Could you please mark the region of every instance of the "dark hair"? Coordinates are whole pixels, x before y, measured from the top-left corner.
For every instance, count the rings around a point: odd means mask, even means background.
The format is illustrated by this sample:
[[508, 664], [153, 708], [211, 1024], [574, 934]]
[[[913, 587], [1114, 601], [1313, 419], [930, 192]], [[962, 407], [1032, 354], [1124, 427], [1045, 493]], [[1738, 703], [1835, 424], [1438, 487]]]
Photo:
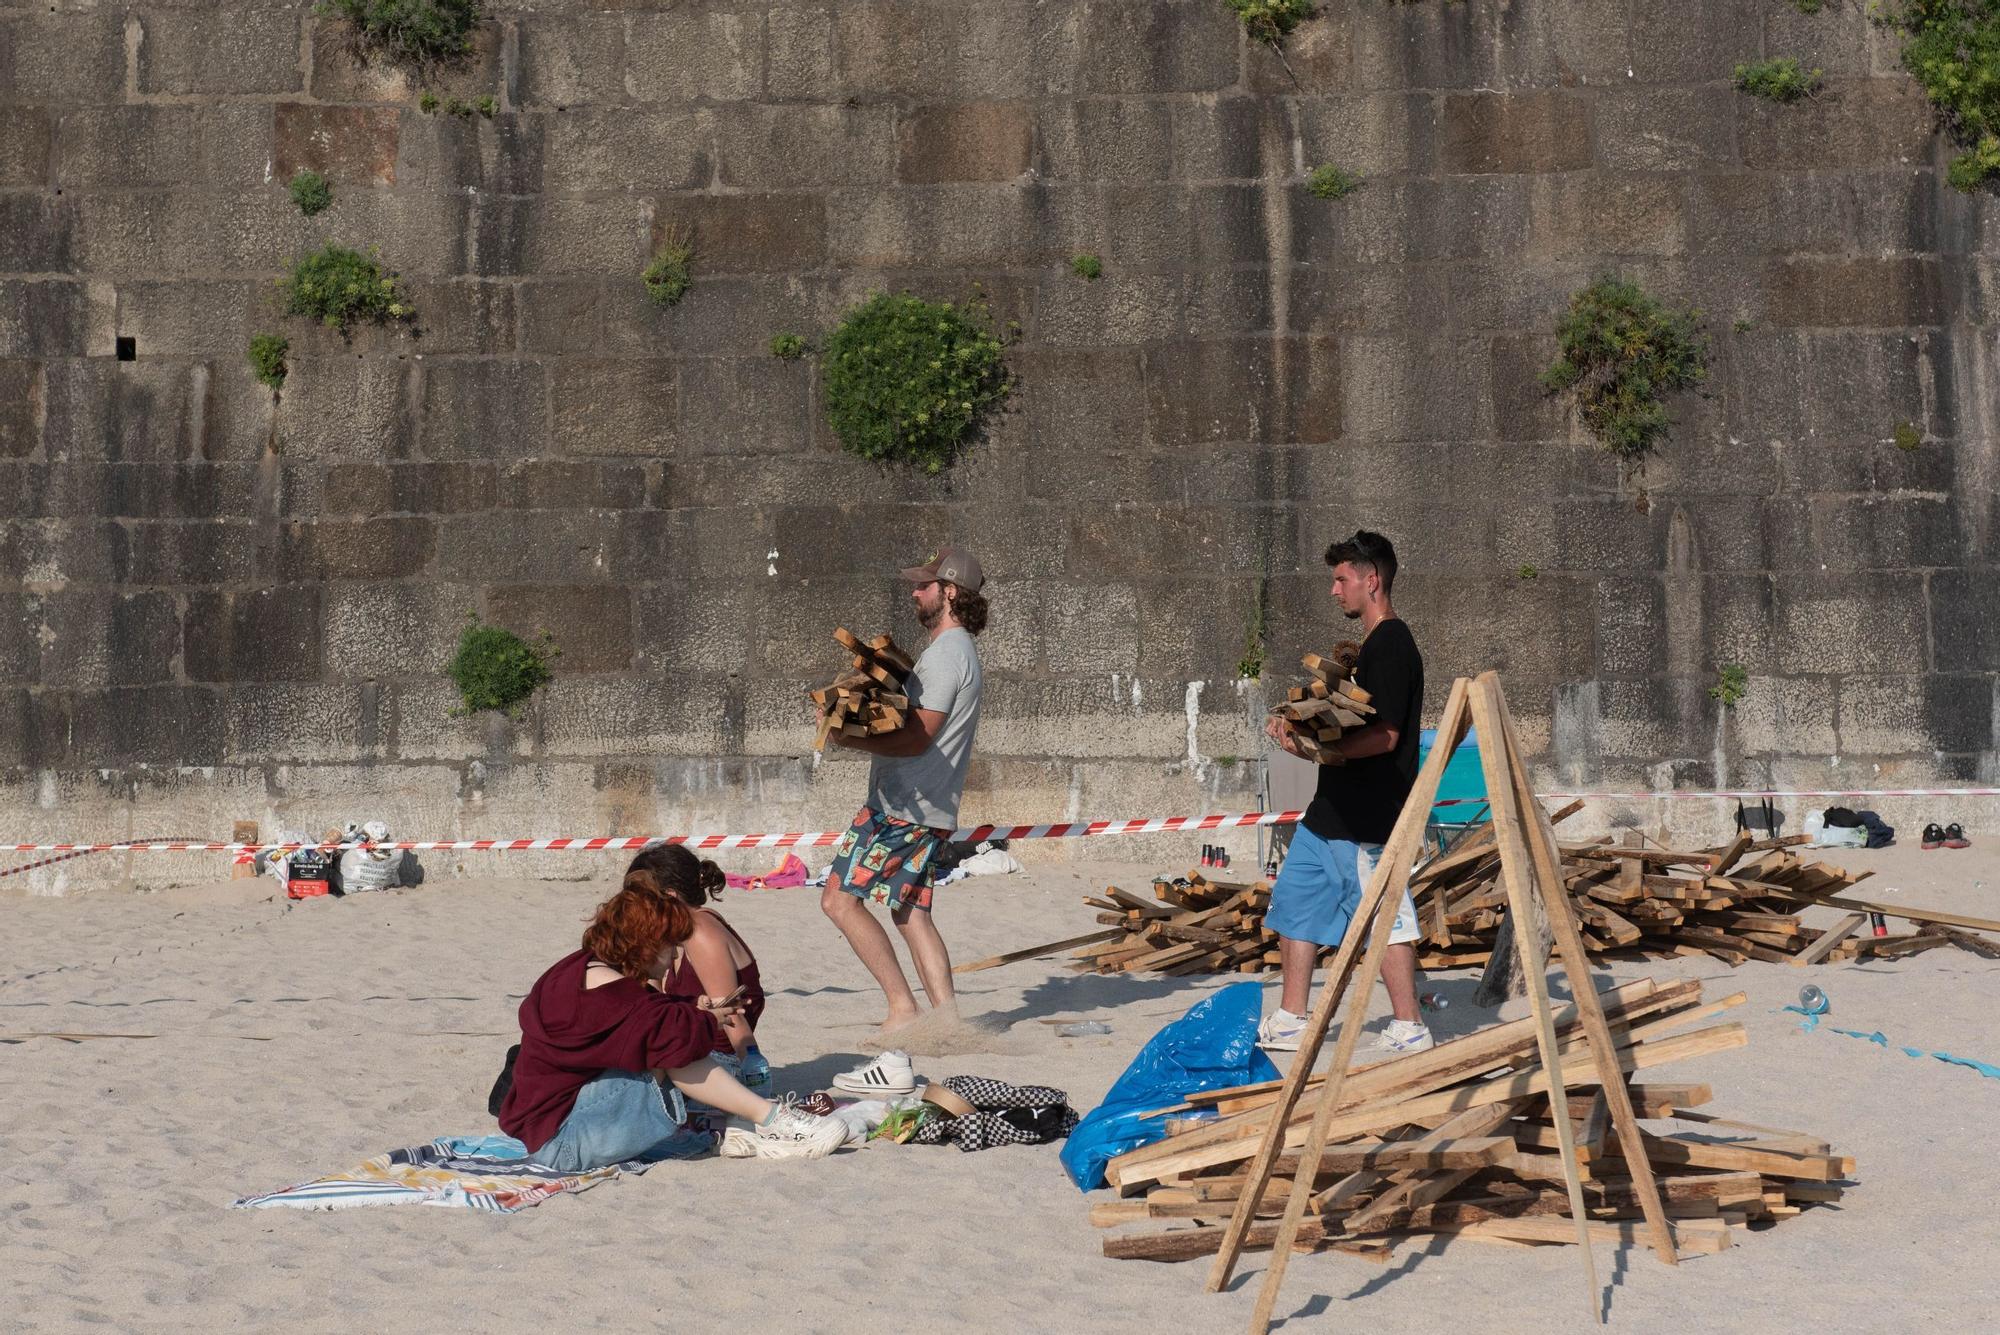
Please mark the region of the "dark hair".
[[684, 943], [693, 932], [694, 922], [691, 906], [665, 891], [650, 871], [638, 869], [628, 871], [618, 892], [599, 906], [581, 941], [590, 954], [629, 978], [645, 978], [666, 946]]
[[660, 844], [647, 848], [634, 857], [628, 867], [627, 876], [642, 872], [648, 874], [662, 890], [679, 898], [691, 908], [699, 908], [722, 893], [727, 883], [723, 872], [713, 861], [698, 858], [683, 846]]
[[969, 634], [977, 636], [986, 628], [989, 609], [987, 599], [980, 593], [968, 590], [960, 586], [948, 583], [944, 586], [951, 590], [950, 603], [954, 617]]
[[1330, 544], [1325, 553], [1326, 564], [1331, 567], [1346, 563], [1371, 569], [1378, 574], [1384, 594], [1389, 594], [1398, 566], [1393, 544], [1380, 533], [1359, 529], [1352, 537]]

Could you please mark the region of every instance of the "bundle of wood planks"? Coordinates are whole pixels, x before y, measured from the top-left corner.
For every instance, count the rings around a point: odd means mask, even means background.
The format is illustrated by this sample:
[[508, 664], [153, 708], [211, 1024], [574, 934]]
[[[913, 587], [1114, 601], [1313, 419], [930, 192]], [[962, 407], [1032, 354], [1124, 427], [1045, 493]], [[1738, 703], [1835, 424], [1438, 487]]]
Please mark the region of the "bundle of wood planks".
[[[1708, 955], [1735, 966], [1750, 959], [1800, 964], [1903, 955], [1954, 943], [1983, 952], [2000, 948], [1946, 925], [1920, 925], [1916, 932], [1886, 936], [1856, 933], [1869, 923], [1866, 913], [1852, 913], [1829, 930], [1805, 926], [1797, 909], [1839, 895], [1871, 874], [1806, 860], [1792, 850], [1803, 838], [1754, 842], [1745, 834], [1728, 846], [1684, 852], [1656, 846], [1641, 847], [1635, 835], [1623, 842], [1560, 842], [1561, 872], [1586, 948], [1594, 954]], [[1428, 970], [1483, 964], [1489, 959], [1504, 923], [1507, 898], [1490, 826], [1479, 826], [1411, 876], [1410, 891], [1425, 933], [1419, 961]]]
[[1084, 896], [1084, 903], [1099, 910], [1098, 922], [1125, 929], [1089, 943], [1075, 953], [1075, 969], [1105, 973], [1157, 971], [1171, 975], [1225, 972], [1255, 973], [1277, 965], [1277, 936], [1262, 925], [1270, 894], [1268, 882], [1243, 883], [1209, 880], [1197, 869], [1184, 878], [1155, 880], [1153, 901], [1111, 886], [1100, 896]]
[[1282, 721], [1283, 728], [1303, 757], [1318, 763], [1339, 763], [1340, 757], [1325, 748], [1347, 731], [1365, 726], [1374, 715], [1369, 693], [1353, 682], [1352, 672], [1359, 653], [1359, 645], [1345, 641], [1326, 656], [1308, 653], [1300, 661], [1311, 677], [1307, 684], [1289, 689], [1285, 700], [1271, 707], [1269, 713]]
[[889, 733], [903, 727], [910, 704], [904, 686], [915, 664], [887, 633], [864, 641], [844, 628], [836, 628], [832, 638], [852, 654], [852, 668], [824, 687], [808, 692], [808, 696], [823, 712], [814, 749], [821, 752], [833, 731], [856, 737]]
[[[1589, 1088], [1599, 1068], [1575, 1004], [1553, 1013], [1564, 1093], [1554, 1107], [1532, 1016], [1384, 1063], [1353, 1067], [1340, 1087], [1294, 1251], [1334, 1249], [1385, 1261], [1398, 1240], [1444, 1232], [1507, 1246], [1576, 1243], [1554, 1115], [1570, 1120], [1592, 1240], [1640, 1240], [1638, 1195], [1602, 1088]], [[1788, 1218], [1811, 1204], [1839, 1200], [1855, 1163], [1809, 1134], [1735, 1121], [1700, 1111], [1712, 1098], [1707, 1084], [1634, 1082], [1625, 1080], [1644, 1145], [1681, 1253], [1718, 1251], [1733, 1245], [1747, 1223]], [[1267, 1133], [1282, 1081], [1205, 1092], [1158, 1112], [1171, 1134], [1111, 1159], [1106, 1176], [1125, 1199], [1093, 1206], [1090, 1222], [1106, 1229], [1142, 1222], [1153, 1227], [1105, 1235], [1103, 1253], [1119, 1259], [1180, 1260], [1216, 1253], [1251, 1176], [1250, 1163]], [[1745, 1001], [1742, 993], [1703, 1005], [1700, 980], [1644, 980], [1599, 992], [1619, 1070], [1634, 1074], [1747, 1043], [1738, 1022], [1687, 1029]], [[1243, 1245], [1270, 1249], [1295, 1183], [1315, 1101], [1309, 1094], [1295, 1109]], [[1316, 1093], [1325, 1081], [1317, 1074], [1307, 1084]]]

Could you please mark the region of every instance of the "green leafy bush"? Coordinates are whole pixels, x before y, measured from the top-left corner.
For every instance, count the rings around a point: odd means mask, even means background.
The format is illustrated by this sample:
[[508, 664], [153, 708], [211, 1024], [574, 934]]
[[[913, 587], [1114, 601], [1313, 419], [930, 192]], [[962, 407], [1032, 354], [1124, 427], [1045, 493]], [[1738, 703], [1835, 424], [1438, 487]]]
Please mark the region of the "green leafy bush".
[[314, 9], [315, 15], [347, 22], [358, 44], [419, 64], [437, 64], [460, 58], [471, 52], [473, 32], [481, 18], [481, 0], [319, 0]]
[[690, 233], [684, 228], [675, 227], [668, 230], [659, 248], [642, 274], [643, 282], [650, 297], [657, 305], [674, 306], [685, 296], [691, 285], [694, 252]]
[[802, 336], [787, 331], [772, 336], [769, 346], [772, 355], [783, 360], [796, 360], [804, 356], [808, 349], [806, 341]]
[[281, 335], [269, 334], [252, 335], [248, 345], [248, 359], [254, 370], [255, 378], [273, 390], [281, 390], [287, 374], [288, 339]]
[[1539, 378], [1548, 392], [1573, 394], [1586, 425], [1615, 455], [1642, 460], [1665, 434], [1670, 424], [1663, 401], [1664, 394], [1697, 385], [1706, 375], [1707, 339], [1698, 328], [1698, 311], [1670, 312], [1634, 283], [1603, 275], [1573, 297], [1569, 311], [1557, 328], [1560, 356]]
[[489, 709], [505, 711], [510, 717], [518, 717], [519, 707], [533, 692], [554, 678], [550, 663], [561, 654], [545, 631], [537, 643], [531, 643], [504, 628], [483, 623], [474, 614], [465, 628], [448, 671], [462, 698], [464, 708], [454, 713], [469, 713]]
[[287, 314], [312, 316], [331, 327], [345, 331], [349, 324], [364, 321], [380, 322], [410, 318], [413, 314], [396, 276], [383, 270], [371, 249], [367, 254], [329, 243], [294, 263], [282, 284]]
[[1010, 391], [1000, 343], [989, 331], [987, 308], [977, 300], [961, 305], [929, 302], [910, 294], [879, 293], [849, 312], [824, 344], [821, 362], [829, 420], [846, 449], [865, 458], [906, 462], [935, 474], [951, 462], [985, 410]]
[[1972, 191], [2000, 173], [2000, 0], [1884, 0], [1878, 10], [1878, 19], [1903, 35], [1902, 64], [1921, 84], [1944, 126], [1962, 150], [1948, 168], [1948, 181], [1959, 190]]
[[301, 168], [293, 177], [288, 188], [290, 197], [302, 214], [309, 217], [317, 215], [332, 204], [332, 190], [324, 177], [311, 169]]
[[1096, 281], [1101, 275], [1104, 269], [1101, 260], [1096, 254], [1080, 254], [1072, 258], [1071, 264], [1072, 272], [1088, 281]]
[[1726, 708], [1734, 707], [1743, 697], [1747, 689], [1748, 678], [1745, 668], [1739, 664], [1730, 664], [1721, 668], [1718, 682], [1707, 690], [1709, 694]]
[[1922, 435], [1913, 423], [1903, 422], [1897, 425], [1893, 434], [1894, 445], [1906, 452], [1914, 451], [1922, 445]]
[[1790, 57], [1780, 57], [1753, 62], [1739, 63], [1734, 70], [1734, 85], [1743, 92], [1777, 102], [1788, 103], [1816, 93], [1822, 85], [1823, 71], [1816, 68], [1809, 70], [1802, 69], [1798, 61]]
[[1304, 21], [1315, 16], [1318, 12], [1316, 0], [1228, 0], [1231, 9], [1239, 15], [1246, 30], [1253, 39], [1274, 46], [1282, 46], [1284, 39]]
[[1315, 169], [1308, 178], [1307, 187], [1309, 193], [1320, 199], [1335, 199], [1343, 197], [1357, 189], [1361, 182], [1360, 177], [1332, 164], [1323, 164]]
[[1539, 572], [1537, 567], [1531, 564], [1522, 564], [1517, 571], [1518, 578], [1525, 580], [1532, 580], [1538, 577]]

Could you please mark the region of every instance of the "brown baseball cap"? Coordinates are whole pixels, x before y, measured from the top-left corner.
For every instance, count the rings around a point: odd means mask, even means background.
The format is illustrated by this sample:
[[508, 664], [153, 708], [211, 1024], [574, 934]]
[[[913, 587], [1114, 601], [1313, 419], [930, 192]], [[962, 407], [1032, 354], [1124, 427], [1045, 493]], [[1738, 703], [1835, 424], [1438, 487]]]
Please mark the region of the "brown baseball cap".
[[983, 571], [977, 559], [963, 549], [956, 547], [944, 547], [925, 564], [901, 569], [901, 577], [917, 585], [935, 580], [951, 583], [968, 592], [976, 593], [982, 588], [984, 581]]

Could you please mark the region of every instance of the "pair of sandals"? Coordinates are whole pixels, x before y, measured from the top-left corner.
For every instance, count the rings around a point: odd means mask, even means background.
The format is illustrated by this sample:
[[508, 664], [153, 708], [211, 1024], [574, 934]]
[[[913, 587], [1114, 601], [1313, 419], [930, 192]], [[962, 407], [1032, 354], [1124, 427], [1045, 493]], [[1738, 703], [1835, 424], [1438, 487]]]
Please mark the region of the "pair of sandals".
[[1927, 850], [1935, 849], [1940, 847], [1961, 849], [1969, 847], [1969, 843], [1960, 824], [1954, 823], [1941, 827], [1934, 823], [1925, 826], [1922, 836], [1921, 848]]

